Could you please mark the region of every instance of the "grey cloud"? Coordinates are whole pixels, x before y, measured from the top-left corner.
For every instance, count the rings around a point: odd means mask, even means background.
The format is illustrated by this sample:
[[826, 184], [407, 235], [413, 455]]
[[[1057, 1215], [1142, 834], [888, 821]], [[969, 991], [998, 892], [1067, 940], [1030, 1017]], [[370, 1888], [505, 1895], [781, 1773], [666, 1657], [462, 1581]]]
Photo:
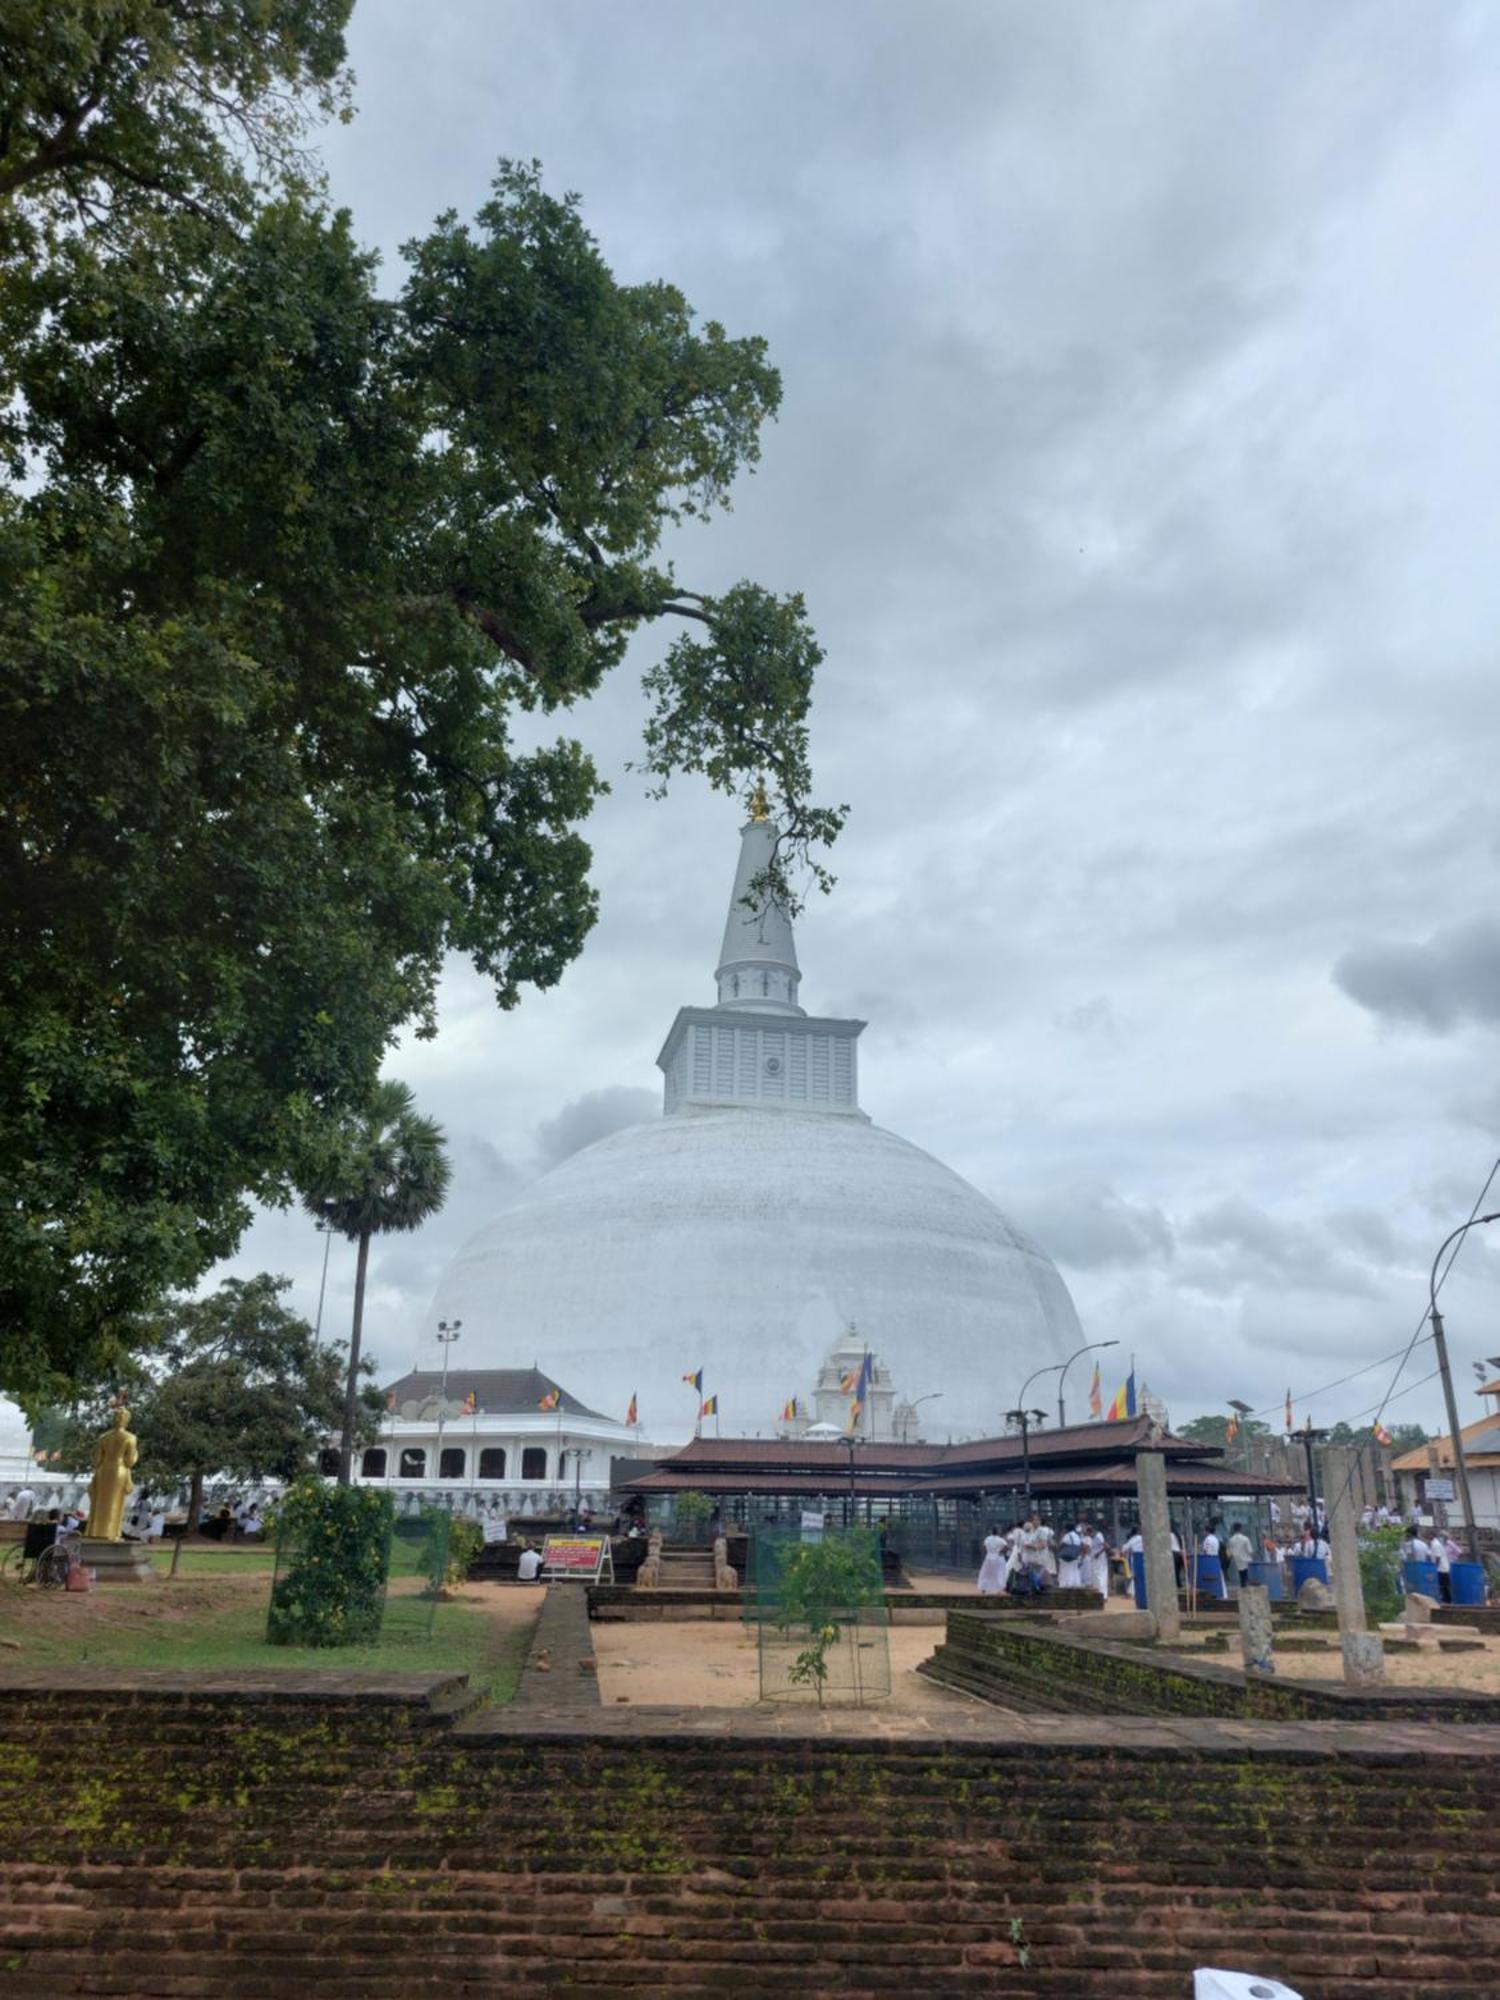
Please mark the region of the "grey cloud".
[[1170, 1261], [1175, 1247], [1172, 1226], [1160, 1209], [1150, 1204], [1126, 1199], [1111, 1189], [1096, 1187], [1063, 1191], [1044, 1202], [1018, 1204], [1018, 1218], [1061, 1266], [1083, 1269]]
[[1440, 1035], [1469, 1020], [1488, 1025], [1500, 1023], [1500, 921], [1479, 919], [1433, 933], [1424, 943], [1382, 943], [1347, 952], [1334, 964], [1333, 981], [1356, 1003], [1385, 1021], [1421, 1026]]
[[659, 1112], [658, 1094], [640, 1087], [614, 1086], [582, 1094], [536, 1130], [536, 1146], [542, 1170], [546, 1171], [579, 1150], [619, 1130], [646, 1122]]
[[1381, 1297], [1382, 1290], [1366, 1266], [1351, 1256], [1319, 1226], [1277, 1218], [1243, 1198], [1230, 1198], [1200, 1212], [1181, 1225], [1179, 1235], [1184, 1254], [1182, 1273], [1185, 1282], [1207, 1291], [1232, 1291], [1269, 1282], [1290, 1289]]

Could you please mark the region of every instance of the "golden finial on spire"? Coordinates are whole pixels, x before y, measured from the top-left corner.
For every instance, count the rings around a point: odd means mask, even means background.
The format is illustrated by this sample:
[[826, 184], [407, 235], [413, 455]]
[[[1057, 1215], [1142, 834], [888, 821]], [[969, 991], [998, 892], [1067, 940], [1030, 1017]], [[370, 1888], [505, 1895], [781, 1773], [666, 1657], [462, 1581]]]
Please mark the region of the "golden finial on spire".
[[769, 817], [768, 805], [764, 780], [760, 778], [757, 782], [751, 801], [751, 820], [755, 823], [765, 823]]

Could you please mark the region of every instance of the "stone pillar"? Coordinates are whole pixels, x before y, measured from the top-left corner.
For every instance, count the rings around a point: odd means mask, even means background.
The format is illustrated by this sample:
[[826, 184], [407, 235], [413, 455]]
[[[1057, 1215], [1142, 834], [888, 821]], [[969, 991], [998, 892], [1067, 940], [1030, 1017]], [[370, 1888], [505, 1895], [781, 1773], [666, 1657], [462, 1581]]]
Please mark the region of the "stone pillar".
[[1238, 1605], [1242, 1658], [1246, 1672], [1274, 1673], [1273, 1623], [1268, 1589], [1261, 1585], [1241, 1584], [1238, 1595]]
[[1166, 1641], [1179, 1638], [1181, 1629], [1180, 1610], [1171, 1547], [1171, 1533], [1164, 1460], [1160, 1452], [1138, 1452], [1135, 1462], [1148, 1608], [1155, 1617], [1158, 1637]]
[[1344, 1678], [1348, 1685], [1367, 1686], [1380, 1683], [1384, 1679], [1383, 1644], [1379, 1634], [1369, 1634], [1359, 1561], [1357, 1483], [1354, 1476], [1356, 1453], [1348, 1447], [1327, 1446], [1322, 1453], [1322, 1487], [1327, 1506], [1333, 1588], [1344, 1663]]
[[1359, 1688], [1384, 1684], [1384, 1662], [1383, 1639], [1379, 1633], [1345, 1631], [1341, 1636], [1345, 1683]]

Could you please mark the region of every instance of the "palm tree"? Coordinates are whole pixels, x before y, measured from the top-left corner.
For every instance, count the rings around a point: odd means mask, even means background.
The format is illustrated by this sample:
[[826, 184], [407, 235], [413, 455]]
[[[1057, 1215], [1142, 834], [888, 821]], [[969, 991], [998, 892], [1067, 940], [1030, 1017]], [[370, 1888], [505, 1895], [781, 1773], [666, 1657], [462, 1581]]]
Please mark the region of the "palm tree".
[[377, 1081], [365, 1105], [336, 1128], [324, 1162], [304, 1197], [304, 1206], [327, 1225], [358, 1244], [351, 1340], [339, 1460], [339, 1484], [349, 1484], [357, 1409], [363, 1309], [370, 1241], [375, 1234], [415, 1229], [443, 1206], [451, 1176], [442, 1129], [434, 1120], [417, 1115], [411, 1090], [396, 1080]]

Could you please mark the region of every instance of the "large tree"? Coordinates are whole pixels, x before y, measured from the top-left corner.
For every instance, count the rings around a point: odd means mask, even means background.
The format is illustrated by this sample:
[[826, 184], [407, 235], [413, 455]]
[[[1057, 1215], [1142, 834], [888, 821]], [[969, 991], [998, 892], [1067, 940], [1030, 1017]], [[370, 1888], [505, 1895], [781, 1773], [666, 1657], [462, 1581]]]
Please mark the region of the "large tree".
[[284, 1201], [307, 1175], [327, 1119], [364, 1098], [397, 1027], [429, 1033], [444, 952], [463, 952], [491, 979], [502, 1007], [560, 978], [595, 920], [589, 850], [578, 830], [602, 784], [578, 740], [514, 742], [512, 716], [568, 709], [592, 694], [643, 625], [684, 624], [650, 667], [642, 767], [655, 788], [688, 771], [731, 793], [766, 778], [793, 862], [835, 835], [842, 813], [811, 805], [806, 722], [818, 650], [800, 601], [744, 582], [713, 597], [687, 589], [657, 554], [670, 524], [723, 507], [780, 395], [762, 343], [699, 321], [670, 284], [618, 284], [570, 198], [548, 195], [536, 167], [504, 166], [472, 224], [442, 216], [390, 289], [294, 155], [298, 115], [338, 94], [343, 6], [314, 0], [38, 0], [5, 12], [0, 54], [0, 416], [9, 478], [0, 503], [0, 1383], [31, 1397], [100, 1365], [162, 1288], [189, 1286], [238, 1240], [252, 1199]]
[[356, 1441], [363, 1313], [370, 1245], [375, 1235], [417, 1229], [443, 1206], [452, 1173], [438, 1123], [417, 1113], [410, 1089], [389, 1078], [376, 1084], [363, 1106], [343, 1117], [329, 1135], [324, 1156], [312, 1172], [304, 1200], [309, 1213], [358, 1244], [346, 1391], [337, 1472], [340, 1484], [349, 1484]]
[[[289, 1482], [316, 1465], [318, 1452], [341, 1422], [346, 1394], [343, 1345], [316, 1343], [311, 1326], [281, 1302], [288, 1280], [261, 1274], [249, 1279], [229, 1279], [204, 1299], [171, 1299], [144, 1332], [151, 1345], [128, 1363], [117, 1386], [131, 1408], [131, 1425], [140, 1443], [137, 1486], [157, 1493], [185, 1481], [189, 1486], [189, 1523], [196, 1526], [205, 1478], [220, 1474], [249, 1481], [272, 1477]], [[99, 1395], [72, 1417], [63, 1447], [65, 1458], [80, 1468], [87, 1466], [94, 1436], [110, 1421], [108, 1403]], [[361, 1379], [356, 1397], [355, 1430], [361, 1442], [374, 1437], [379, 1419], [379, 1393]]]

